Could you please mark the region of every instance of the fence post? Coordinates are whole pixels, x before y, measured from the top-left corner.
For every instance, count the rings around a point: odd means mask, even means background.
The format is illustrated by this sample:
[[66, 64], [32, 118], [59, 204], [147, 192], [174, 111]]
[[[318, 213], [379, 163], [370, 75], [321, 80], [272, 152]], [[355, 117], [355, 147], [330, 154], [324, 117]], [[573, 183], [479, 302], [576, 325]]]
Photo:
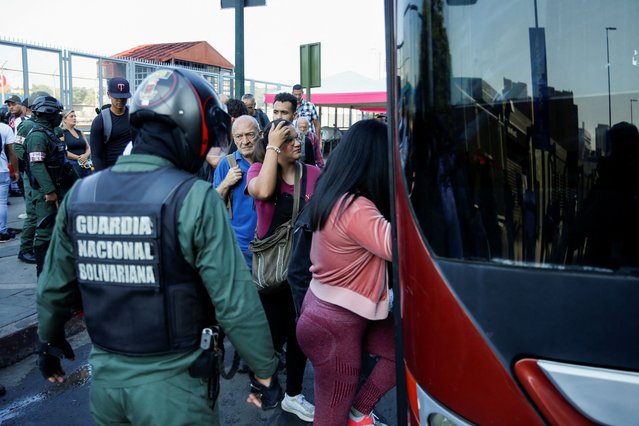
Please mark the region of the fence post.
[[22, 56], [23, 76], [24, 96], [28, 96], [29, 94], [29, 87], [28, 64], [28, 57], [27, 59], [28, 54], [26, 45], [22, 45]]

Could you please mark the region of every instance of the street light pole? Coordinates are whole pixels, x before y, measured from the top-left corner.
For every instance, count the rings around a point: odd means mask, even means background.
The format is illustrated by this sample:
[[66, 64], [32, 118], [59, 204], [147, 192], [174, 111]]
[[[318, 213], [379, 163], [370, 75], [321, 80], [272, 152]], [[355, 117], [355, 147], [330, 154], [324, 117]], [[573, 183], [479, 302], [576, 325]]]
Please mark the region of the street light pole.
[[607, 65], [608, 87], [608, 92], [609, 114], [609, 127], [612, 127], [611, 108], [611, 89], [610, 72], [610, 68], [609, 45], [609, 39], [608, 32], [613, 31], [617, 29], [616, 27], [606, 27], [606, 36], [607, 58]]
[[631, 124], [633, 124], [633, 108], [632, 103], [634, 102], [638, 102], [638, 99], [630, 99], [630, 110], [631, 120]]

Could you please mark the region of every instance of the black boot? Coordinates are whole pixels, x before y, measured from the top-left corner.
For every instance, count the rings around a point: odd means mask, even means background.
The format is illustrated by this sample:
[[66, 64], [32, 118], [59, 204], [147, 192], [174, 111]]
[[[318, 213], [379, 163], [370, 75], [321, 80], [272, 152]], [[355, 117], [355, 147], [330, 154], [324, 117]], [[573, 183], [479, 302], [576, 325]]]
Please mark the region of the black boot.
[[26, 263], [32, 264], [36, 264], [36, 260], [35, 255], [33, 251], [28, 251], [24, 252], [19, 252], [18, 257], [19, 260]]
[[47, 250], [49, 245], [47, 242], [46, 244], [42, 244], [34, 247], [34, 251], [36, 263], [36, 269], [38, 278], [43, 269], [45, 259]]

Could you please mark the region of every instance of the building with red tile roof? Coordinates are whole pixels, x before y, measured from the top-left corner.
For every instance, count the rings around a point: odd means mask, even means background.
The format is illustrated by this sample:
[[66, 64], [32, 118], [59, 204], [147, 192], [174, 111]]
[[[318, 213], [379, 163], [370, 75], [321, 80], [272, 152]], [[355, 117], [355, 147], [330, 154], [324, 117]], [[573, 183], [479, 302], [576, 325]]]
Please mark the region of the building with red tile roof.
[[204, 71], [218, 73], [233, 73], [234, 65], [223, 56], [206, 41], [195, 41], [193, 42], [163, 43], [141, 45], [113, 55], [113, 57], [120, 58], [129, 58], [162, 63], [173, 66], [181, 66], [195, 68]]

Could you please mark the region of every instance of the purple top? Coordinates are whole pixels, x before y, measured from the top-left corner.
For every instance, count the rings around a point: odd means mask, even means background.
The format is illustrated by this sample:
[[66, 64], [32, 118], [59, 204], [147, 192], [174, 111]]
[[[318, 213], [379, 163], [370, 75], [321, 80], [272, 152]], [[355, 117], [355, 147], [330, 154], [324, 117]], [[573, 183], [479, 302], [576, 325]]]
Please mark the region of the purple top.
[[[255, 200], [255, 206], [257, 214], [257, 234], [258, 238], [262, 238], [266, 233], [270, 227], [275, 210], [275, 202], [272, 200]], [[317, 166], [306, 165], [307, 180], [306, 187], [305, 201], [308, 202], [312, 196], [316, 182], [320, 174], [320, 170]], [[259, 175], [262, 167], [262, 163], [257, 162], [252, 164], [247, 173], [247, 186], [251, 180]], [[280, 192], [294, 195], [294, 186], [286, 183], [281, 179], [280, 186]]]

